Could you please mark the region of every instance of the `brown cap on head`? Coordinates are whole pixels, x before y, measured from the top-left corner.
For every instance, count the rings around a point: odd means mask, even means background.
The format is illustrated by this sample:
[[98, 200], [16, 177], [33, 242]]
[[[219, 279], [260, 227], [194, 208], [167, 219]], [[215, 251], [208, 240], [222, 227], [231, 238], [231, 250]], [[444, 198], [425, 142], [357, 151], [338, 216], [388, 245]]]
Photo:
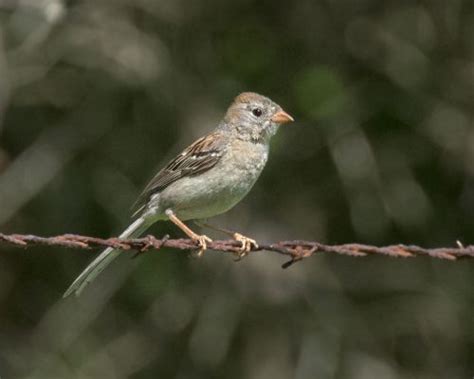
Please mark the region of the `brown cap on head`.
[[260, 101], [265, 100], [269, 102], [271, 100], [262, 95], [252, 92], [244, 92], [240, 94], [234, 99], [234, 103], [250, 103], [256, 101]]

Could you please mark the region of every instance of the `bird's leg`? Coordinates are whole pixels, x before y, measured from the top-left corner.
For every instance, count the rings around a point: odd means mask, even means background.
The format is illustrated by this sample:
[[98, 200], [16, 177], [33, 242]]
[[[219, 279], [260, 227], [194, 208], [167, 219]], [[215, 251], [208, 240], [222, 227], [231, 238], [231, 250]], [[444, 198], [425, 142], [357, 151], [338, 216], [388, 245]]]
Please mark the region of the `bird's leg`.
[[215, 226], [203, 221], [199, 221], [195, 220], [194, 223], [202, 227], [206, 227], [223, 233], [233, 238], [241, 243], [240, 251], [236, 252], [237, 260], [240, 260], [246, 256], [251, 251], [252, 247], [258, 248], [258, 244], [257, 244], [256, 240], [252, 239], [237, 232], [230, 231], [230, 230]]
[[212, 239], [211, 239], [205, 235], [200, 235], [196, 233], [180, 220], [171, 209], [167, 209], [165, 213], [168, 217], [171, 222], [172, 222], [178, 227], [190, 238], [194, 241], [198, 242], [200, 250], [197, 255], [200, 257], [204, 252], [207, 248], [207, 242], [212, 242]]

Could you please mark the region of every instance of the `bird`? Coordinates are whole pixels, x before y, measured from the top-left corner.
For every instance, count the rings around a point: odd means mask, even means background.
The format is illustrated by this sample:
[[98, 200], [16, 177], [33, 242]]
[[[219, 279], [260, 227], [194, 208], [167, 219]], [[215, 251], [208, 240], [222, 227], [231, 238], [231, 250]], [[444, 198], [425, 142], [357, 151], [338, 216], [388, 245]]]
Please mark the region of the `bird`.
[[[208, 242], [212, 241], [208, 236], [194, 232], [184, 221], [193, 220], [205, 220], [213, 216], [226, 212], [242, 200], [252, 188], [267, 163], [271, 139], [277, 132], [281, 125], [295, 120], [276, 103], [263, 95], [252, 92], [244, 92], [235, 97], [222, 119], [214, 130], [205, 136], [198, 139], [186, 148], [155, 175], [141, 193], [134, 206], [133, 222], [120, 234], [120, 238], [134, 238], [140, 236], [155, 222], [165, 220], [171, 221], [196, 243], [201, 255], [206, 249]], [[94, 259], [74, 281], [62, 296], [67, 297], [72, 294], [79, 296], [86, 286], [90, 283], [121, 253], [120, 249], [109, 247]], [[253, 246], [258, 246], [256, 241], [239, 233], [232, 233], [233, 237], [241, 243], [242, 256]]]

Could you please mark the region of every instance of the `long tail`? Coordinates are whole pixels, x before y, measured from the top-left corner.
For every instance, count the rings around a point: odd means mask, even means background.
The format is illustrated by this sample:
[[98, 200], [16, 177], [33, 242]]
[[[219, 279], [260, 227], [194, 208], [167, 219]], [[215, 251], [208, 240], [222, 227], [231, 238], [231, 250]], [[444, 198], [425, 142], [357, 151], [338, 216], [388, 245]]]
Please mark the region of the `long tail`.
[[[73, 293], [77, 296], [79, 296], [85, 287], [95, 279], [121, 252], [121, 249], [107, 248], [93, 261], [86, 268], [75, 280], [66, 291], [63, 296], [63, 298], [67, 297]], [[120, 236], [120, 238], [127, 238], [139, 236], [147, 229], [150, 224], [144, 217], [140, 217], [129, 226]]]

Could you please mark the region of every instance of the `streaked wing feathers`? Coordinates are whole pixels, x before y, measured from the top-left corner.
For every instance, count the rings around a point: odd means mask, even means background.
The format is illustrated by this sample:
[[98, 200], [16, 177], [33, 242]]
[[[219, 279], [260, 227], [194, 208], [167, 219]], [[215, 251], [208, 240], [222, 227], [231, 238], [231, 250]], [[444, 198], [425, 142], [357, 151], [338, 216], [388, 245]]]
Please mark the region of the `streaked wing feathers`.
[[172, 183], [186, 176], [193, 176], [204, 172], [215, 166], [224, 152], [226, 145], [224, 141], [224, 137], [219, 133], [213, 133], [197, 140], [180, 154], [172, 160], [151, 180], [137, 200], [132, 209], [135, 210], [134, 216], [143, 210], [152, 195], [163, 190]]

